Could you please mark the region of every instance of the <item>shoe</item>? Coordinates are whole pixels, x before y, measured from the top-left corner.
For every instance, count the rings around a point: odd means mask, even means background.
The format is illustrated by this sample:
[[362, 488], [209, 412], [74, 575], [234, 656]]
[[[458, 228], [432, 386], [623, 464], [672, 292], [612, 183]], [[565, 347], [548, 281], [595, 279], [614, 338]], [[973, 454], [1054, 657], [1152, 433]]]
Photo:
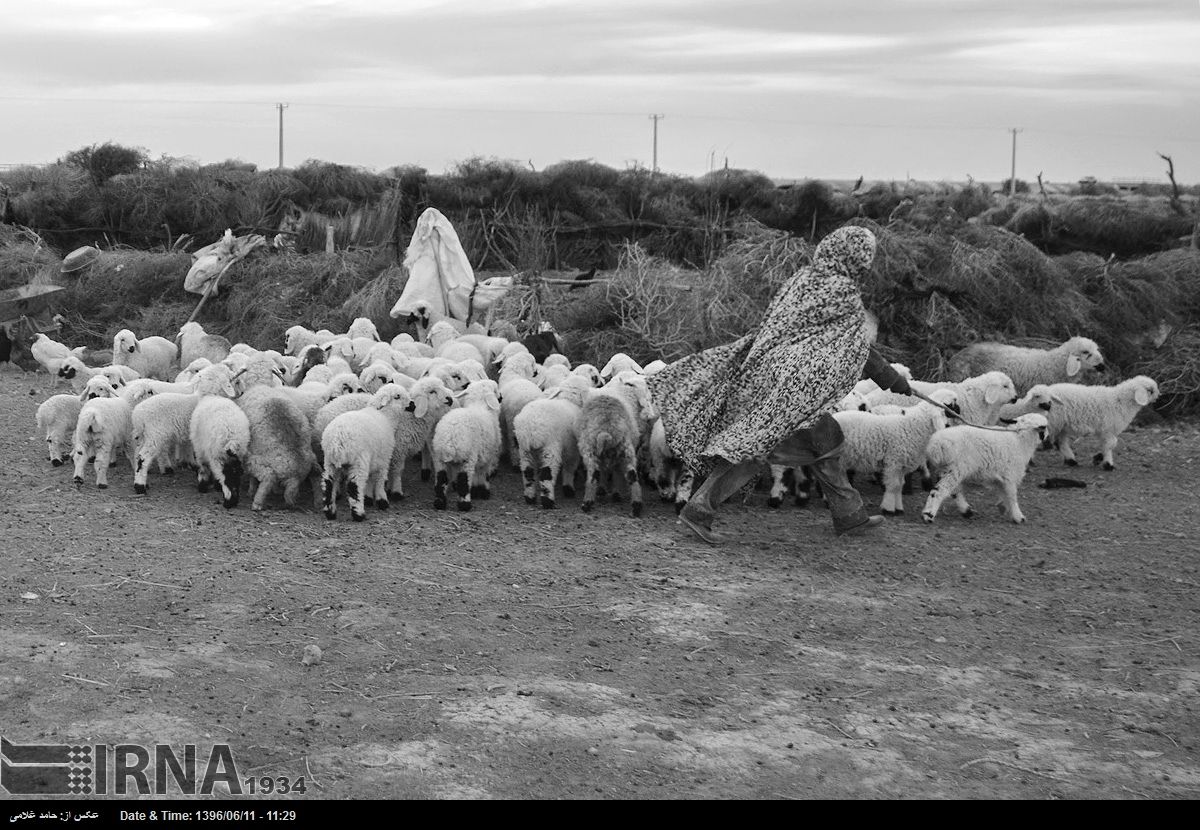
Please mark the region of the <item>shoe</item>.
[[864, 522], [847, 528], [835, 528], [836, 535], [861, 535], [874, 528], [884, 524], [885, 520], [883, 516], [875, 515], [868, 517]]
[[[678, 521], [695, 535], [708, 544], [717, 545], [727, 541], [723, 535], [714, 531], [704, 523], [697, 511], [690, 511], [686, 505], [679, 515]], [[711, 517], [707, 517], [710, 522]]]

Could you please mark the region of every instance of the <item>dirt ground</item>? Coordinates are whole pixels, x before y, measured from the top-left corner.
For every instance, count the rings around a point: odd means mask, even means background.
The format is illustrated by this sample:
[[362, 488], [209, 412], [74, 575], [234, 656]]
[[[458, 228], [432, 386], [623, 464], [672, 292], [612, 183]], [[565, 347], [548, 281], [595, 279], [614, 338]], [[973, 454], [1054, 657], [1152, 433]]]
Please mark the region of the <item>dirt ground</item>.
[[[1200, 797], [1200, 658], [1198, 647], [1200, 425], [1194, 422], [1144, 426], [1123, 436], [1112, 474], [1090, 466], [1069, 470], [1041, 452], [1019, 495], [1029, 523], [1016, 527], [988, 511], [965, 521], [948, 505], [932, 528], [919, 520], [924, 493], [906, 498], [907, 513], [866, 538], [835, 538], [823, 508], [769, 510], [762, 491], [722, 514], [737, 542], [715, 549], [682, 535], [668, 506], [655, 502], [636, 520], [625, 505], [603, 504], [590, 516], [567, 500], [553, 513], [524, 505], [516, 472], [503, 470], [495, 497], [468, 514], [432, 510], [432, 487], [412, 476], [408, 500], [357, 525], [344, 510], [335, 524], [310, 509], [223, 510], [212, 494], [197, 494], [189, 473], [152, 477], [149, 496], [134, 496], [128, 467], [113, 469], [108, 490], [72, 487], [69, 467], [51, 468], [33, 420], [47, 376], [0, 374], [0, 472], [3, 564], [0, 575], [0, 733], [15, 743], [229, 744], [241, 776], [305, 777], [308, 798], [834, 798], [1159, 799]], [[1049, 475], [1083, 479], [1087, 489], [1038, 489]], [[869, 507], [878, 506], [879, 488], [863, 486]], [[303, 661], [312, 644], [322, 649], [320, 662]]]

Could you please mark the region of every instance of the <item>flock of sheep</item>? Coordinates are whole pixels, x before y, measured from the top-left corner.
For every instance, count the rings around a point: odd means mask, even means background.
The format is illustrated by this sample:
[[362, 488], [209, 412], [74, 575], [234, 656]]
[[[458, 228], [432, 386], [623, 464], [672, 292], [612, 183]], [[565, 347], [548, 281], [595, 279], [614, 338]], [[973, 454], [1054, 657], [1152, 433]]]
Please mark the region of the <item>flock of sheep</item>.
[[[521, 470], [525, 502], [554, 509], [558, 492], [573, 498], [578, 467], [584, 468], [583, 510], [589, 511], [604, 494], [627, 490], [634, 517], [643, 511], [642, 482], [650, 482], [679, 508], [689, 497], [694, 478], [672, 454], [645, 381], [663, 362], [642, 366], [620, 353], [603, 366], [570, 364], [553, 332], [511, 339], [426, 314], [416, 318], [418, 337], [402, 334], [384, 343], [369, 318], [357, 318], [344, 334], [291, 327], [281, 351], [261, 351], [211, 333], [190, 321], [174, 340], [122, 330], [114, 337], [112, 365], [89, 368], [79, 352], [39, 334], [31, 351], [55, 381], [69, 381], [75, 394], [53, 394], [36, 412], [54, 466], [73, 461], [75, 486], [82, 486], [89, 462], [101, 489], [119, 453], [129, 459], [135, 493], [147, 494], [153, 465], [161, 472], [194, 465], [201, 493], [219, 487], [225, 508], [236, 507], [246, 479], [256, 511], [277, 488], [292, 506], [304, 481], [312, 483], [314, 504], [333, 520], [343, 497], [356, 521], [405, 497], [404, 470], [419, 456], [422, 480], [433, 480], [433, 506], [444, 510], [453, 496], [460, 511], [487, 497], [503, 457]], [[882, 477], [884, 513], [902, 513], [905, 477], [921, 469], [936, 481], [922, 514], [931, 523], [945, 499], [953, 496], [963, 516], [972, 512], [963, 490], [970, 480], [996, 484], [1010, 519], [1023, 522], [1015, 494], [1036, 448], [1047, 443], [1057, 446], [1067, 464], [1076, 464], [1071, 441], [1094, 435], [1103, 441], [1095, 462], [1113, 470], [1113, 448], [1140, 408], [1158, 398], [1156, 382], [1142, 375], [1112, 386], [1078, 384], [1085, 374], [1104, 367], [1095, 342], [1078, 336], [1049, 351], [983, 343], [967, 348], [951, 361], [954, 383], [909, 382], [925, 399], [894, 395], [865, 380], [842, 401], [836, 416], [845, 435], [842, 463], [853, 473]], [[773, 467], [770, 505], [778, 507], [790, 489], [798, 502], [807, 499], [806, 472]]]

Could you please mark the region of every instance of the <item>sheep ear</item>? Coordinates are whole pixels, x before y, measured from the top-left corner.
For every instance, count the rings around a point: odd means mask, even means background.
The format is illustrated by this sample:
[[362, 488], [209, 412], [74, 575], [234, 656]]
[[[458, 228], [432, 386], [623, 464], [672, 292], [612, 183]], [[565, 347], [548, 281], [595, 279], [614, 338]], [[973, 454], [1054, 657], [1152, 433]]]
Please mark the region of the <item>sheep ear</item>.
[[429, 405], [428, 395], [420, 395], [413, 400], [414, 406], [414, 416], [417, 418], [422, 418], [428, 413]]
[[1068, 356], [1066, 368], [1068, 377], [1074, 377], [1079, 374], [1082, 367], [1082, 362], [1077, 355], [1072, 354]]
[[1149, 390], [1145, 387], [1138, 387], [1134, 393], [1134, 397], [1135, 403], [1139, 406], [1146, 406], [1150, 401], [1151, 396]]
[[501, 407], [501, 404], [499, 399], [494, 391], [488, 389], [485, 398], [488, 408], [493, 411], [499, 411]]
[[81, 402], [87, 402], [87, 388], [86, 386], [80, 391], [79, 398]]

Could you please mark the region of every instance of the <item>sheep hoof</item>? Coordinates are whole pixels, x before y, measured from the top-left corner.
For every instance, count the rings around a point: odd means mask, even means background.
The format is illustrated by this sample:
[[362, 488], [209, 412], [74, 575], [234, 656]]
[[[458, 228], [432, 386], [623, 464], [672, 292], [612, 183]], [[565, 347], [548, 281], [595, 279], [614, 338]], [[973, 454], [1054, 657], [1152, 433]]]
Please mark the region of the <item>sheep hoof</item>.
[[212, 486], [211, 482], [206, 480], [199, 480], [197, 483], [197, 488], [199, 493], [205, 493], [209, 492]]
[[459, 501], [457, 504], [457, 509], [461, 512], [467, 512], [471, 511], [473, 504], [471, 501]]
[[896, 510], [882, 509], [881, 507], [881, 514], [888, 516], [894, 516], [904, 511], [900, 510]]
[[422, 469], [420, 476], [422, 481], [430, 481], [432, 478], [432, 471], [430, 470]]
[[932, 513], [926, 512], [922, 514], [923, 521], [927, 524], [933, 523], [935, 519], [935, 515]]
[[581, 508], [583, 512], [591, 512], [594, 506], [594, 501], [585, 501], [581, 504]]
[[610, 501], [613, 503], [619, 503], [623, 500], [623, 496], [619, 492], [615, 491], [611, 494]]
[[681, 502], [677, 501], [674, 506], [674, 508], [676, 515], [679, 515], [686, 504], [686, 502]]
[[238, 495], [235, 491], [231, 497], [222, 499], [222, 506], [226, 509], [230, 509], [235, 508], [238, 504]]
[[98, 489], [99, 489], [103, 490], [108, 488], [108, 484], [98, 484]]
[[52, 465], [56, 467], [60, 466], [64, 463], [62, 459], [57, 459], [57, 458], [51, 460]]
[[117, 466], [117, 462], [115, 460], [110, 462], [108, 465], [109, 468], [114, 468]]
[[435, 498], [434, 503], [434, 508], [438, 510], [443, 510], [447, 509], [447, 500], [444, 498]]
[[563, 485], [563, 489], [562, 487], [564, 497], [573, 499], [575, 496], [575, 487], [568, 485]]
[[537, 503], [537, 499], [535, 497], [526, 495], [528, 496], [524, 496], [524, 500], [527, 505], [533, 505]]
[[365, 497], [363, 501], [365, 507], [369, 507], [374, 508], [376, 505], [375, 499], [370, 497]]
[[541, 507], [548, 510], [557, 509], [557, 504], [553, 499], [545, 498], [541, 498]]
[[95, 456], [93, 455], [88, 458], [87, 463], [91, 464], [96, 462], [95, 461]]
[[365, 520], [365, 513], [360, 513], [352, 510], [351, 516], [352, 520], [356, 522], [360, 522]]
[[401, 493], [396, 491], [392, 491], [387, 493], [387, 497], [389, 501], [400, 501], [404, 499], [404, 495]]
[[481, 485], [476, 485], [470, 489], [471, 496], [475, 499], [486, 500], [490, 498], [490, 490], [488, 487]]
[[167, 474], [169, 475], [174, 473], [174, 468], [170, 466], [166, 466], [162, 471], [163, 474]]
[[1078, 466], [1078, 461], [1073, 458], [1069, 459], [1066, 459], [1064, 463], [1068, 466]]
[[964, 511], [962, 511], [960, 515], [964, 518], [968, 519], [974, 517], [975, 513], [974, 509], [969, 507]]
[[1113, 464], [1108, 462], [1104, 462], [1102, 466], [1103, 471], [1112, 472], [1115, 468]]
[[637, 501], [632, 502], [632, 513], [633, 517], [641, 517], [643, 510], [643, 502]]
[[776, 508], [780, 507], [782, 503], [782, 499], [774, 496], [768, 498], [767, 502], [767, 506], [771, 508]]
[[144, 484], [135, 484], [134, 487], [135, 494], [140, 495], [147, 495], [147, 486]]
[[1013, 522], [1017, 524], [1021, 524], [1025, 522], [1025, 520], [1024, 516], [1019, 516], [1021, 517], [1015, 517], [1013, 518]]

